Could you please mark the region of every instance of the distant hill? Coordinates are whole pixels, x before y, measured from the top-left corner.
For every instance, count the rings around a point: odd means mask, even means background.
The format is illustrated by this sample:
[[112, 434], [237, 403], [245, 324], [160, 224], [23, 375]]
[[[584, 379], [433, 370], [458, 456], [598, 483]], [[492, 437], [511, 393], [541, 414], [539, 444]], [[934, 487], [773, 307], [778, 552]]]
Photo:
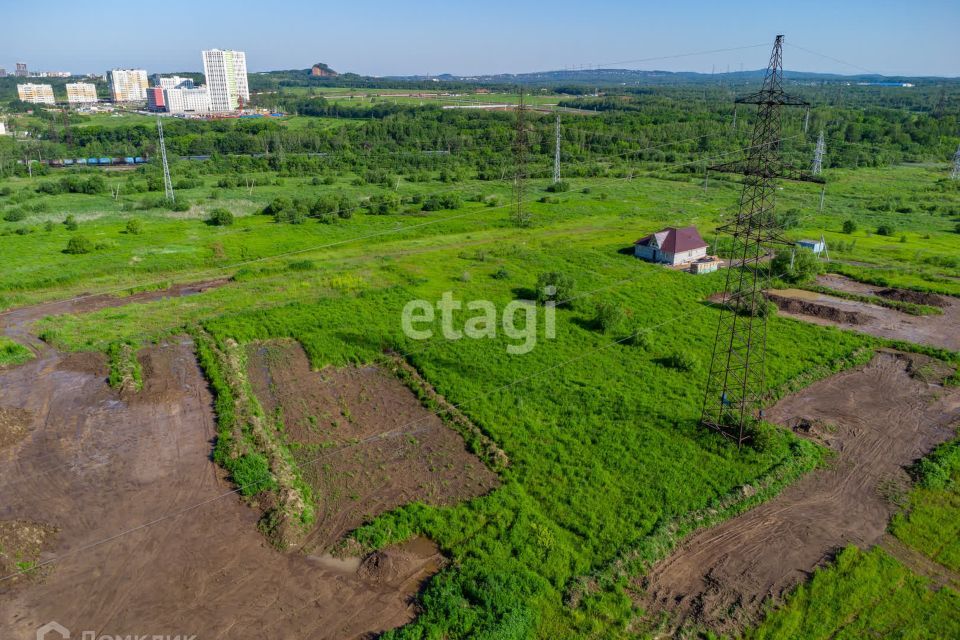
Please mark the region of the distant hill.
[[[572, 84], [597, 86], [716, 83], [733, 84], [753, 83], [762, 79], [765, 73], [764, 69], [719, 73], [677, 72], [656, 70], [604, 69], [583, 69], [579, 70], [561, 70], [515, 74], [501, 74], [466, 76], [443, 74], [435, 76], [391, 76], [396, 80], [419, 81], [432, 80], [438, 82], [469, 82], [487, 84], [510, 84], [543, 85]], [[901, 83], [924, 84], [960, 83], [960, 78], [889, 76], [870, 74], [850, 75], [804, 72], [784, 70], [784, 78], [797, 83]]]

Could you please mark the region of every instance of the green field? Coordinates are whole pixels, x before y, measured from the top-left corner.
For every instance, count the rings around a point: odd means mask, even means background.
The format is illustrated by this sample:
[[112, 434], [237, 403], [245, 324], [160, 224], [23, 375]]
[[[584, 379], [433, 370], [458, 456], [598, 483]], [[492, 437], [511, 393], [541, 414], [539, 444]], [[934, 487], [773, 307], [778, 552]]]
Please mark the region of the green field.
[[[36, 328], [45, 340], [62, 349], [110, 352], [115, 374], [140, 382], [127, 347], [190, 331], [210, 347], [202, 361], [223, 409], [228, 405], [214, 351], [227, 345], [288, 336], [302, 343], [314, 367], [376, 362], [387, 348], [403, 354], [445, 398], [456, 404], [510, 459], [499, 490], [447, 509], [414, 503], [373, 519], [351, 535], [369, 550], [421, 533], [436, 541], [453, 562], [425, 587], [422, 615], [387, 638], [628, 638], [642, 613], [627, 594], [628, 578], [610, 567], [632, 553], [631, 578], [677, 541], [661, 539], [672, 524], [725, 505], [740, 486], [778, 479], [764, 498], [823, 460], [824, 450], [779, 428], [742, 452], [697, 425], [718, 315], [705, 298], [723, 288], [724, 272], [699, 277], [638, 261], [629, 253], [635, 239], [669, 225], [696, 225], [709, 243], [735, 211], [742, 184], [730, 174], [711, 174], [706, 190], [695, 154], [638, 159], [612, 145], [595, 154], [585, 133], [571, 135], [566, 191], [548, 193], [551, 148], [546, 133], [534, 141], [525, 207], [532, 223], [517, 229], [511, 202], [509, 115], [452, 115], [474, 135], [449, 136], [447, 117], [430, 111], [437, 130], [419, 131], [406, 111], [372, 119], [294, 116], [263, 123], [176, 123], [171, 141], [182, 152], [216, 141], [214, 161], [172, 163], [177, 203], [160, 198], [156, 163], [127, 173], [52, 169], [31, 178], [18, 169], [0, 180], [0, 241], [8, 258], [0, 275], [0, 310], [100, 291], [123, 295], [183, 282], [229, 277], [228, 285], [195, 295], [40, 320]], [[960, 295], [960, 191], [943, 162], [828, 168], [825, 207], [818, 212], [821, 184], [783, 182], [777, 205], [789, 238], [827, 238], [832, 262], [826, 267], [867, 281]], [[903, 630], [902, 637], [925, 637], [956, 624], [957, 593], [929, 591], [923, 580], [880, 552], [850, 550], [804, 585], [747, 637], [863, 637]], [[485, 340], [410, 339], [401, 331], [401, 310], [412, 299], [490, 300], [499, 310], [515, 299], [535, 299], [538, 276], [560, 272], [574, 282], [573, 301], [557, 311], [556, 336], [550, 339], [538, 323], [535, 346], [523, 355], [508, 352], [522, 340], [502, 333]], [[767, 345], [768, 385], [780, 389], [854, 365], [878, 339], [772, 316]], [[909, 496], [910, 511], [892, 524], [895, 535], [945, 566], [957, 569], [956, 455], [947, 454]], [[92, 117], [83, 127], [130, 127], [130, 150], [152, 119]], [[83, 148], [101, 148], [126, 132], [95, 130]], [[574, 608], [567, 603], [572, 589], [590, 578], [595, 583]], [[23, 353], [0, 343], [0, 365], [19, 362]], [[346, 215], [332, 215], [314, 204], [333, 195]], [[207, 219], [223, 207], [234, 215], [234, 223], [218, 227]], [[383, 140], [383, 153], [357, 147], [354, 136]], [[360, 101], [344, 90], [313, 90], [333, 101]], [[582, 126], [616, 130], [619, 115]], [[288, 199], [282, 216], [263, 212], [280, 198]], [[368, 103], [389, 90], [356, 90]], [[81, 236], [88, 253], [67, 253]], [[535, 96], [544, 105], [561, 98], [553, 94]]]

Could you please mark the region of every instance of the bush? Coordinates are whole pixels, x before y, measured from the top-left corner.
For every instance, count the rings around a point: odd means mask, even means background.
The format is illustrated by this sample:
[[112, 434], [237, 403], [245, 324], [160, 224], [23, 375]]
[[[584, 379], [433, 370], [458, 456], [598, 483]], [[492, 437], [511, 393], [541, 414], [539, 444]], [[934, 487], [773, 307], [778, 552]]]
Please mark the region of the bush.
[[64, 252], [68, 254], [77, 255], [91, 253], [94, 249], [94, 245], [90, 240], [85, 237], [80, 235], [71, 237]]
[[623, 309], [618, 305], [614, 303], [606, 301], [601, 301], [596, 306], [592, 323], [595, 328], [605, 333], [609, 333], [619, 327], [623, 320], [624, 314]]
[[72, 231], [76, 231], [78, 228], [78, 224], [74, 216], [70, 213], [65, 219], [63, 223], [67, 230]]
[[816, 255], [810, 250], [803, 248], [783, 249], [778, 251], [771, 263], [771, 268], [774, 276], [795, 284], [809, 281], [822, 271], [822, 266]]
[[882, 236], [890, 236], [894, 235], [894, 230], [892, 226], [887, 224], [882, 224], [877, 227], [876, 234]]
[[571, 277], [565, 274], [558, 272], [546, 272], [539, 275], [537, 280], [536, 289], [536, 298], [538, 302], [543, 303], [550, 301], [556, 301], [559, 306], [570, 306], [572, 297], [574, 296], [575, 284]]
[[25, 211], [21, 209], [14, 209], [9, 211], [4, 214], [4, 220], [8, 222], [18, 222], [23, 220], [27, 217]]
[[191, 206], [189, 201], [181, 197], [180, 199], [173, 199], [175, 200], [166, 199], [162, 202], [164, 206], [172, 211], [179, 212], [184, 212], [189, 210]]
[[698, 367], [699, 363], [696, 357], [685, 351], [677, 351], [661, 359], [663, 365], [681, 372], [690, 372]]
[[134, 235], [138, 235], [142, 233], [143, 229], [143, 223], [141, 219], [136, 218], [128, 220], [125, 229], [126, 233]]
[[424, 202], [422, 208], [423, 211], [454, 210], [461, 208], [463, 203], [459, 195], [451, 193], [435, 195], [429, 196]]
[[400, 197], [389, 192], [388, 194], [378, 194], [371, 197], [368, 203], [368, 209], [371, 214], [376, 215], [385, 215], [394, 213], [400, 208]]
[[857, 226], [855, 221], [851, 219], [847, 219], [849, 220], [844, 221], [842, 228], [843, 233], [848, 234], [852, 234], [857, 230]]
[[509, 279], [510, 275], [508, 271], [505, 267], [501, 266], [491, 275], [495, 279], [502, 280]]
[[556, 182], [549, 185], [546, 190], [552, 193], [559, 193], [566, 192], [570, 190], [570, 185], [567, 181], [560, 181]]
[[234, 222], [234, 215], [228, 210], [224, 208], [216, 208], [211, 211], [207, 221], [208, 224], [212, 226], [231, 226]]

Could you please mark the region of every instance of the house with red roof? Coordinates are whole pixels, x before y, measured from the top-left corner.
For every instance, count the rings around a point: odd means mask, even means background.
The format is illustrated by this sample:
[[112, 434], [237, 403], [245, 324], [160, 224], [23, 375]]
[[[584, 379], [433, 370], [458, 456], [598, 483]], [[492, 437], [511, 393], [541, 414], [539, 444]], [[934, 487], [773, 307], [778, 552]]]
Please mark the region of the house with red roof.
[[672, 265], [680, 265], [692, 263], [702, 260], [707, 256], [707, 250], [708, 246], [694, 226], [680, 228], [668, 227], [660, 231], [648, 235], [635, 242], [635, 256], [648, 261]]

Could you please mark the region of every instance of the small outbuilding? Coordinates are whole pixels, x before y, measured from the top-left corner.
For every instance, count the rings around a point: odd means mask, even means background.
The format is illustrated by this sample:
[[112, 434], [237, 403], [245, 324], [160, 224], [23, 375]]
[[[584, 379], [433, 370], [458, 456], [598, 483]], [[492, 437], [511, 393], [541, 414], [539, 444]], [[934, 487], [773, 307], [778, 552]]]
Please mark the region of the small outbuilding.
[[797, 246], [808, 249], [818, 256], [823, 253], [826, 247], [826, 243], [823, 239], [819, 240], [808, 240], [804, 239], [796, 242]]
[[708, 246], [694, 226], [679, 228], [669, 227], [641, 238], [635, 242], [635, 256], [648, 261], [676, 266], [693, 263], [706, 257]]

